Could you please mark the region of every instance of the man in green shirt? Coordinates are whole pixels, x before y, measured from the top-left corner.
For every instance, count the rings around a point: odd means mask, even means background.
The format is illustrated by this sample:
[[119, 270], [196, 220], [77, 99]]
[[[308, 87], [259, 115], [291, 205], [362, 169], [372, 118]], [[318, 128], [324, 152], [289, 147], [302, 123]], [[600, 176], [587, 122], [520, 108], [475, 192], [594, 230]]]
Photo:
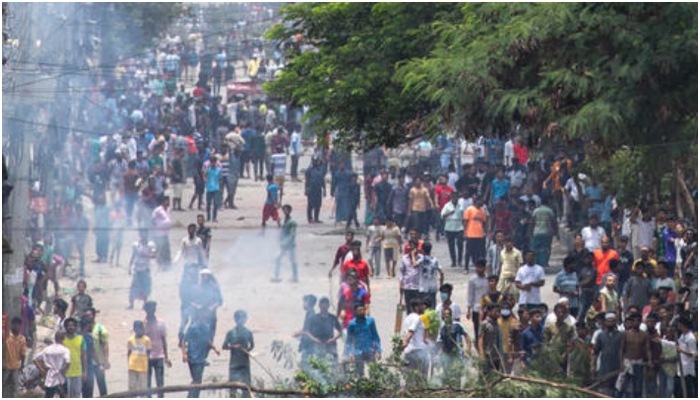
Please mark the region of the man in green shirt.
[[276, 264], [273, 282], [281, 282], [280, 275], [281, 262], [284, 255], [288, 253], [290, 261], [292, 265], [292, 275], [291, 282], [298, 282], [298, 266], [296, 258], [296, 231], [297, 223], [291, 216], [292, 206], [286, 203], [282, 208], [285, 215], [285, 219], [281, 229], [281, 239], [280, 243], [281, 249], [280, 253], [276, 259], [275, 264]]
[[101, 324], [95, 321], [97, 311], [93, 308], [90, 308], [84, 312], [85, 317], [95, 322], [93, 327], [92, 334], [94, 341], [95, 353], [98, 364], [96, 368], [92, 369], [94, 376], [88, 376], [88, 380], [95, 379], [97, 383], [98, 389], [101, 397], [107, 395], [107, 390], [105, 374], [110, 367], [109, 358], [109, 334], [106, 328]]

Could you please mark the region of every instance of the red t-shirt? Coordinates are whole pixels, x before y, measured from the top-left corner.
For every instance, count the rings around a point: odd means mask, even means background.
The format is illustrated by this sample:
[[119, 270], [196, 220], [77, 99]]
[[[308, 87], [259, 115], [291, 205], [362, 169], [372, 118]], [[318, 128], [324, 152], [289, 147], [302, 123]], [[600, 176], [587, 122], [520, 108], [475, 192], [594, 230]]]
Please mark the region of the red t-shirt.
[[368, 264], [364, 259], [356, 260], [354, 258], [347, 261], [342, 265], [341, 270], [341, 276], [345, 276], [346, 271], [352, 268], [356, 269], [360, 281], [368, 285], [368, 277], [371, 276], [371, 271]]
[[441, 211], [446, 204], [451, 200], [451, 195], [453, 191], [452, 187], [446, 186], [436, 186], [434, 193], [435, 193], [436, 202], [438, 203], [438, 210]]
[[528, 158], [528, 151], [527, 147], [524, 146], [519, 144], [514, 144], [513, 147], [514, 154], [515, 156], [519, 161], [521, 165], [527, 165]]
[[346, 244], [342, 244], [344, 245], [339, 246], [336, 252], [334, 260], [334, 265], [339, 264], [340, 264], [342, 268], [343, 260], [344, 260], [347, 254], [350, 250], [349, 246]]

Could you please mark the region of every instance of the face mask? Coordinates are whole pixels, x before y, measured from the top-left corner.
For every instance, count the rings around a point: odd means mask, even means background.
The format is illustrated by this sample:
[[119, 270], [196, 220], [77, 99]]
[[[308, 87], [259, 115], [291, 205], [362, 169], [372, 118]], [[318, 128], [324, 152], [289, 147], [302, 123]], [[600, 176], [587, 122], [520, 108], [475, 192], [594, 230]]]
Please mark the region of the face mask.
[[501, 311], [501, 315], [504, 317], [509, 317], [511, 313], [511, 311], [506, 309], [502, 310]]
[[448, 298], [449, 297], [447, 293], [441, 293], [440, 295], [441, 301], [445, 302]]

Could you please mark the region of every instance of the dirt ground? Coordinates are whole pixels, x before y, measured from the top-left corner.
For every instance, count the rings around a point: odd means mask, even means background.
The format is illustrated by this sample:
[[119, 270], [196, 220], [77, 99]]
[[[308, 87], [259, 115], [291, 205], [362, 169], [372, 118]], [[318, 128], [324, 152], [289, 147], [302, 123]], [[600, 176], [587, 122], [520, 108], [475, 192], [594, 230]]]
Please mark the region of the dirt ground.
[[[331, 280], [327, 275], [335, 250], [343, 241], [343, 227], [334, 227], [331, 217], [333, 198], [325, 197], [321, 211], [322, 224], [310, 225], [305, 221], [306, 202], [303, 192], [303, 183], [294, 183], [287, 177], [283, 202], [293, 205], [292, 216], [298, 221], [297, 250], [300, 283], [290, 283], [286, 281], [291, 275], [291, 266], [283, 264], [282, 283], [271, 283], [274, 261], [279, 251], [279, 229], [273, 224], [264, 231], [260, 227], [262, 204], [265, 197], [264, 183], [246, 179], [240, 180], [235, 201], [238, 210], [221, 210], [218, 224], [211, 224], [213, 238], [210, 265], [221, 286], [224, 304], [218, 311], [218, 326], [214, 344], [220, 349], [227, 330], [233, 327], [233, 312], [239, 309], [247, 310], [249, 316], [248, 327], [254, 334], [256, 345], [252, 354], [260, 364], [252, 362], [253, 380], [262, 379], [269, 386], [272, 381], [269, 373], [283, 378], [290, 377], [292, 372], [271, 357], [270, 347], [273, 340], [280, 340], [291, 345], [296, 351], [299, 341], [293, 337], [294, 331], [301, 328], [303, 322], [302, 297], [307, 294], [327, 296], [335, 303], [338, 286], [337, 272]], [[145, 318], [139, 301], [134, 310], [126, 310], [131, 279], [126, 267], [130, 254], [130, 245], [136, 240], [137, 231], [127, 231], [125, 235], [125, 245], [121, 255], [121, 267], [111, 267], [107, 264], [95, 264], [94, 235], [90, 235], [86, 250], [88, 291], [99, 311], [97, 318], [109, 331], [111, 368], [107, 373], [108, 392], [127, 391], [127, 364], [126, 345], [133, 321]], [[169, 272], [158, 272], [154, 262], [152, 266], [153, 287], [151, 299], [158, 303], [157, 316], [167, 323], [169, 353], [173, 366], [165, 372], [165, 385], [185, 384], [191, 382], [188, 369], [177, 346], [177, 331], [180, 321], [180, 304], [178, 286], [183, 266], [178, 264]], [[376, 320], [384, 351], [391, 351], [390, 338], [393, 333], [396, 306], [399, 296], [398, 281], [381, 276], [372, 279], [371, 313]], [[455, 285], [454, 298], [465, 312], [467, 274], [461, 269], [451, 268], [445, 240], [437, 243], [433, 252], [444, 265], [445, 281]], [[172, 212], [174, 226], [169, 239], [174, 258], [181, 240], [186, 234], [186, 225], [195, 221], [198, 211]], [[223, 351], [220, 357], [211, 352], [209, 359], [210, 366], [205, 369], [204, 381], [227, 380], [228, 354]], [[552, 291], [553, 271], [548, 271], [547, 282], [542, 291], [544, 301], [553, 304], [557, 297]], [[75, 288], [75, 281], [65, 278], [60, 281], [64, 299], [69, 300], [70, 295], [65, 290]], [[559, 266], [563, 252], [555, 241], [551, 265]], [[310, 161], [308, 154], [300, 160], [300, 177]], [[193, 187], [185, 189], [183, 204], [187, 206]], [[355, 159], [354, 169], [361, 172], [361, 161]], [[86, 214], [91, 215], [91, 207], [87, 206]], [[472, 323], [466, 323], [471, 334]], [[172, 397], [183, 397], [184, 392]]]

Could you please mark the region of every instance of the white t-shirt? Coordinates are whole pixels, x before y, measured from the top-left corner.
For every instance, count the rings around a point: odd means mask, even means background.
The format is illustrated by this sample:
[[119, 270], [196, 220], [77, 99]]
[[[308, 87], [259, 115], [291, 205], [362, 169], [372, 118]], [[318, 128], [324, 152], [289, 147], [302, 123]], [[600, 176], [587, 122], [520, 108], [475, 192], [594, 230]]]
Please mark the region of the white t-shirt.
[[275, 154], [271, 156], [271, 161], [273, 168], [273, 176], [284, 176], [286, 167], [286, 155], [282, 153], [278, 153], [280, 154]]
[[585, 247], [591, 252], [601, 248], [601, 242], [602, 238], [606, 235], [605, 230], [600, 226], [594, 229], [589, 226], [587, 226], [582, 229], [581, 234], [583, 239], [585, 243]]
[[[532, 266], [525, 264], [519, 268], [516, 276], [515, 281], [519, 282], [524, 285], [526, 284], [530, 284], [545, 280], [545, 276], [544, 269], [540, 266], [536, 264]], [[530, 291], [520, 290], [519, 304], [541, 304], [540, 287], [536, 287], [532, 286]]]
[[40, 353], [35, 356], [35, 360], [43, 362], [47, 368], [47, 372], [45, 380], [45, 387], [55, 387], [64, 383], [66, 379], [60, 371], [64, 368], [64, 366], [70, 363], [70, 350], [61, 344], [52, 344], [43, 349]]
[[427, 346], [424, 339], [425, 330], [419, 314], [413, 312], [408, 315], [404, 321], [404, 335], [410, 331], [414, 332], [406, 348], [404, 349], [403, 354], [407, 354], [413, 351], [418, 350], [425, 349]]
[[[452, 301], [450, 308], [452, 312], [453, 320], [456, 321], [460, 321], [461, 319], [461, 310], [459, 306], [456, 302]], [[442, 314], [443, 308], [444, 308], [443, 303], [437, 305], [436, 309], [436, 313], [438, 317], [442, 318]]]
[[654, 231], [656, 224], [655, 218], [652, 218], [648, 221], [643, 221], [642, 217], [637, 217], [635, 224], [637, 225], [636, 238], [634, 245], [639, 248], [644, 247], [653, 248], [653, 238]]

